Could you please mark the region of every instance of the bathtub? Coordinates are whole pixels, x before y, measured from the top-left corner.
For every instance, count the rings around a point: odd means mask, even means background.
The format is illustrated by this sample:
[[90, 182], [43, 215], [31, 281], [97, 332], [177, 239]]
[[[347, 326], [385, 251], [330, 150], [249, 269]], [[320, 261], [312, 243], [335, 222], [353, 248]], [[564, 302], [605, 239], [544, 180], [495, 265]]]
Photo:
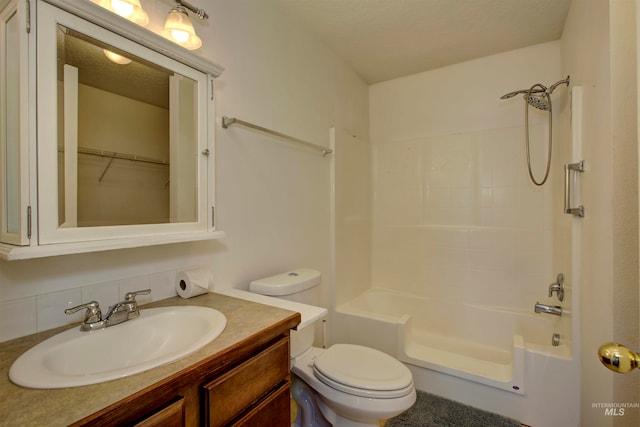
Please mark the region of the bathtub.
[[536, 314], [531, 310], [516, 310], [433, 299], [381, 289], [370, 289], [352, 300], [337, 307], [334, 316], [342, 331], [342, 339], [352, 343], [365, 345], [387, 352], [406, 364], [412, 371], [417, 388], [515, 419], [527, 425], [564, 426], [579, 425], [579, 367], [571, 357], [571, 341], [561, 335], [559, 346], [552, 346], [552, 334], [560, 331], [560, 317]]

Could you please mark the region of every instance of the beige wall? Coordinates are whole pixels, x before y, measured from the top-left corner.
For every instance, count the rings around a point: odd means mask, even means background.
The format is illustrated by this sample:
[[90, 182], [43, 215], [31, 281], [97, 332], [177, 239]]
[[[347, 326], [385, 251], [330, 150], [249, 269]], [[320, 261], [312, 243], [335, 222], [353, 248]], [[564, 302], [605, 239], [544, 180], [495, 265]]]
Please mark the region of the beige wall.
[[635, 2], [630, 0], [603, 1], [573, 1], [562, 39], [563, 70], [572, 76], [573, 84], [583, 86], [585, 90], [585, 110], [583, 154], [587, 169], [581, 178], [582, 197], [587, 213], [581, 223], [582, 228], [580, 302], [582, 370], [582, 421], [584, 426], [638, 425], [638, 410], [628, 410], [624, 417], [605, 417], [603, 408], [593, 408], [591, 404], [601, 402], [638, 402], [638, 375], [623, 377], [606, 370], [597, 360], [596, 351], [601, 344], [614, 339], [632, 346], [638, 346], [637, 205], [637, 166], [635, 36]]
[[[613, 179], [613, 227], [614, 249], [613, 272], [613, 340], [638, 351], [640, 346], [639, 313], [640, 315], [638, 276], [638, 144], [637, 122], [638, 116], [637, 104], [638, 96], [637, 74], [636, 0], [612, 0], [610, 4], [612, 104], [611, 118], [612, 122]], [[640, 377], [634, 372], [628, 375], [614, 375], [614, 389], [613, 394], [615, 402], [640, 402]], [[640, 409], [629, 409], [624, 418], [615, 418], [614, 425], [621, 426], [640, 425]]]

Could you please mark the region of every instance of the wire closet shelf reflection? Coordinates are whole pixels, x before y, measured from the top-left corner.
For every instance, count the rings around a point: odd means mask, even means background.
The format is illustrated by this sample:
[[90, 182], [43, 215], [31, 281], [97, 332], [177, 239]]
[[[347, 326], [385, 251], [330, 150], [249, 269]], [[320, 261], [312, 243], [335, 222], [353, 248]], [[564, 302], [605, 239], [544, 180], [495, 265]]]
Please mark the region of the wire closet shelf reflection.
[[[81, 154], [100, 157], [105, 157], [110, 159], [98, 180], [100, 182], [102, 182], [103, 178], [110, 167], [114, 159], [119, 159], [145, 163], [169, 166], [169, 160], [160, 159], [144, 156], [98, 149], [83, 147], [78, 147], [77, 152]], [[58, 146], [58, 153], [64, 153], [64, 146]]]
[[301, 139], [284, 134], [249, 122], [233, 117], [222, 116], [222, 127], [225, 129], [232, 125], [240, 125], [260, 131], [280, 138], [289, 142], [297, 143], [313, 149], [319, 151], [323, 157], [333, 152], [333, 150], [323, 146], [305, 141]]

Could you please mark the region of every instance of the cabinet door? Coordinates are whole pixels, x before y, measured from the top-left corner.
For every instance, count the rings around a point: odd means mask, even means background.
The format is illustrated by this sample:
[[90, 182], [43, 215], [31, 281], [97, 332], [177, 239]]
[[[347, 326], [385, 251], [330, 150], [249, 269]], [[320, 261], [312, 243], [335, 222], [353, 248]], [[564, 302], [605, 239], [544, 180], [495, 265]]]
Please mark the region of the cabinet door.
[[1, 220], [0, 241], [16, 245], [27, 245], [29, 241], [28, 218], [29, 177], [28, 158], [29, 107], [28, 96], [29, 83], [28, 50], [28, 34], [27, 30], [29, 9], [25, 0], [13, 0], [6, 3], [0, 14], [0, 194]]
[[[210, 228], [210, 206], [207, 177], [211, 161], [206, 152], [211, 138], [208, 116], [214, 106], [208, 91], [210, 84], [209, 75], [44, 2], [37, 4], [38, 162], [38, 240], [40, 245], [186, 233], [207, 232]], [[113, 61], [114, 53], [125, 60]]]

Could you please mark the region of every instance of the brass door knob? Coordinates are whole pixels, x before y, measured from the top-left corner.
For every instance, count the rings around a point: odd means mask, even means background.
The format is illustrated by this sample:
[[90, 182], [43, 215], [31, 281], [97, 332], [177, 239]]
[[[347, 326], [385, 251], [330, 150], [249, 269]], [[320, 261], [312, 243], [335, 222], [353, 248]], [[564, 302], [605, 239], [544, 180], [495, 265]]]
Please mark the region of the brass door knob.
[[630, 349], [622, 345], [611, 342], [603, 344], [599, 349], [598, 353], [601, 363], [614, 372], [623, 373], [627, 373], [640, 366], [640, 354], [632, 352]]

